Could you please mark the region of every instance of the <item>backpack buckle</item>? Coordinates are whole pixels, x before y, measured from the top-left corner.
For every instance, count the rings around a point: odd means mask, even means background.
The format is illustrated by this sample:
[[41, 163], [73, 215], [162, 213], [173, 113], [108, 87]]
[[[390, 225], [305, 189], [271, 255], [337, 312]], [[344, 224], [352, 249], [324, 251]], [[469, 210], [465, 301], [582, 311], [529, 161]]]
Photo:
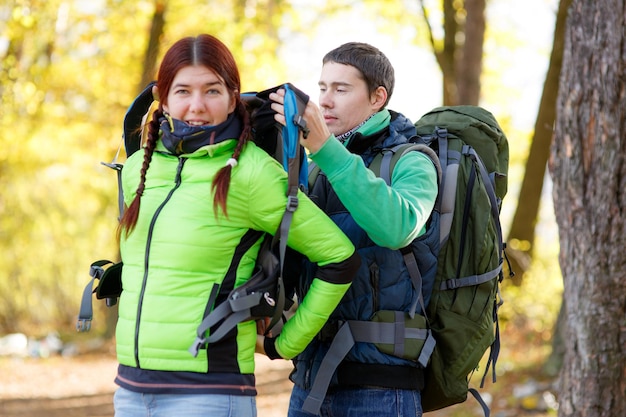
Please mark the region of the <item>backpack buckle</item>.
[[192, 357], [197, 357], [199, 350], [203, 348], [204, 347], [206, 343], [206, 339], [199, 336], [197, 336], [193, 343], [189, 348], [188, 351], [194, 356]]
[[444, 128], [436, 127], [434, 131], [434, 135], [435, 134], [437, 138], [447, 138], [448, 134], [448, 132], [447, 128]]
[[271, 307], [274, 307], [276, 303], [276, 302], [271, 296], [269, 292], [265, 292], [263, 295], [263, 297], [268, 305]]
[[307, 139], [310, 132], [310, 131], [307, 126], [306, 120], [301, 116], [301, 115], [297, 114], [293, 116], [293, 122], [298, 128], [298, 129], [302, 131], [303, 135], [303, 139]]
[[90, 330], [91, 326], [91, 321], [93, 321], [89, 318], [81, 318], [79, 317], [76, 324], [76, 330], [79, 332], [87, 332]]
[[298, 198], [297, 196], [289, 195], [288, 198], [286, 208], [286, 210], [293, 212], [297, 209], [298, 205]]
[[98, 279], [102, 278], [102, 277], [104, 273], [104, 269], [100, 266], [92, 264], [90, 267], [90, 270], [89, 275], [94, 278]]

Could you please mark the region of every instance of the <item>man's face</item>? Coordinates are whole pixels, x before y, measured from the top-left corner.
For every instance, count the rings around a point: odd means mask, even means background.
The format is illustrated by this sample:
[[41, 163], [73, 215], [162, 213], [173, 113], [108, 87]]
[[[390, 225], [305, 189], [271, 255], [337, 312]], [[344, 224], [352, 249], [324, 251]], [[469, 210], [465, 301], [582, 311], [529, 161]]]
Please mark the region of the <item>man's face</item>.
[[320, 92], [319, 104], [330, 132], [336, 135], [345, 133], [358, 125], [380, 109], [380, 105], [376, 105], [376, 100], [369, 94], [366, 83], [362, 78], [359, 70], [352, 66], [329, 62], [323, 65], [319, 83]]

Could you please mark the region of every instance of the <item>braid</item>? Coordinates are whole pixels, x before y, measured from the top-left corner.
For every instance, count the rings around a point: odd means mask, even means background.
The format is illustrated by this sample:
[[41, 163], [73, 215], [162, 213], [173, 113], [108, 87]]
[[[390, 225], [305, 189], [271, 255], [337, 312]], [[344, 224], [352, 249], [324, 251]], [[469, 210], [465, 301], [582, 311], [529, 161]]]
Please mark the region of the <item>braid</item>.
[[152, 120], [148, 123], [148, 135], [144, 149], [144, 158], [140, 174], [140, 182], [136, 191], [135, 197], [125, 212], [120, 222], [118, 229], [118, 239], [121, 235], [121, 231], [125, 231], [127, 237], [132, 232], [137, 223], [140, 205], [140, 200], [145, 190], [146, 173], [149, 167], [157, 142], [159, 129], [159, 119], [163, 114], [161, 104], [153, 114]]
[[[230, 184], [230, 180], [233, 167], [233, 164], [227, 164], [217, 172], [212, 183], [212, 189], [215, 193], [213, 206], [215, 215], [216, 217], [220, 208], [223, 212], [226, 217], [227, 215], [226, 199]], [[237, 114], [243, 122], [243, 128], [236, 147], [231, 158], [238, 162], [239, 157], [245, 146], [250, 139], [251, 126], [250, 125], [250, 118], [245, 106], [239, 98], [236, 109]]]

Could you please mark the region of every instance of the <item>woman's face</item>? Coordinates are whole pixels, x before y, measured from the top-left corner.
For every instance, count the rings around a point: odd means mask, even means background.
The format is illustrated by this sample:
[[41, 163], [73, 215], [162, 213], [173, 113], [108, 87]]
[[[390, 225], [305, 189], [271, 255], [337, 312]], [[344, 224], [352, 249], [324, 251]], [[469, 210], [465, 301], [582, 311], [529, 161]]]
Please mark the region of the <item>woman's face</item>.
[[184, 67], [179, 70], [175, 77], [163, 107], [164, 111], [174, 118], [196, 126], [218, 125], [226, 120], [229, 114], [235, 110], [235, 98], [231, 96], [221, 77], [205, 66], [195, 65]]

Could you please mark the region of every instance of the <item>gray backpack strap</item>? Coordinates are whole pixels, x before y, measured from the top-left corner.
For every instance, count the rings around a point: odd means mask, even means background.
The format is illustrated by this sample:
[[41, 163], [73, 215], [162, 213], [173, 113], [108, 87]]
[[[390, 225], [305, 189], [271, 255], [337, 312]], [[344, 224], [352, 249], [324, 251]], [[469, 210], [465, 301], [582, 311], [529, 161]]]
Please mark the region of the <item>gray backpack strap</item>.
[[[100, 260], [93, 262], [90, 266], [90, 270], [89, 274], [92, 278], [84, 288], [80, 306], [79, 313], [76, 325], [77, 332], [88, 332], [91, 328], [91, 322], [93, 318], [93, 310], [92, 295], [96, 290], [94, 284], [96, 280], [101, 280], [105, 273], [105, 269], [102, 267], [109, 265], [114, 265], [114, 262], [107, 260]], [[107, 299], [107, 305], [111, 306], [115, 304], [114, 302], [109, 305], [109, 301]]]
[[[198, 354], [198, 351], [206, 344], [218, 341], [240, 322], [251, 316], [251, 307], [258, 305], [259, 301], [263, 294], [259, 292], [255, 292], [235, 299], [231, 298], [228, 299], [213, 310], [201, 323], [197, 329], [197, 336], [194, 342], [188, 350], [195, 358]], [[209, 300], [209, 305], [213, 305], [219, 289], [219, 285], [214, 284]], [[211, 334], [209, 338], [205, 337], [207, 331], [213, 326], [224, 319], [224, 321], [215, 332]]]
[[404, 313], [399, 311], [395, 311], [395, 322], [354, 321], [348, 321], [353, 338], [357, 342], [385, 344], [394, 344], [394, 355], [401, 357], [404, 355], [404, 349], [405, 339], [413, 339], [424, 340], [425, 344], [417, 360], [422, 367], [426, 367], [435, 345], [435, 341], [430, 329], [424, 329], [408, 328], [405, 326]]
[[412, 284], [417, 295], [412, 302], [408, 315], [412, 318], [414, 317], [418, 303], [419, 303], [423, 314], [427, 321], [426, 309], [424, 303], [422, 288], [422, 276], [419, 269], [415, 255], [409, 245], [401, 250], [405, 264], [407, 268]]
[[336, 369], [355, 343], [350, 327], [349, 323], [343, 323], [339, 329], [328, 351], [324, 357], [309, 394], [303, 404], [302, 410], [318, 416], [322, 402], [325, 396], [332, 377]]
[[309, 192], [312, 190], [315, 183], [319, 174], [321, 171], [319, 167], [315, 162], [309, 160], [308, 165], [308, 188]]
[[437, 155], [434, 150], [425, 144], [421, 143], [414, 143], [410, 142], [397, 145], [391, 148], [384, 149], [379, 155], [381, 155], [380, 166], [380, 172], [375, 172], [378, 168], [376, 159], [379, 157], [377, 156], [370, 166], [370, 169], [380, 176], [385, 181], [387, 185], [391, 185], [391, 179], [393, 170], [397, 161], [403, 156], [409, 152], [414, 151], [418, 151], [427, 155], [431, 160], [437, 171], [439, 184], [442, 180], [442, 168]]
[[113, 161], [109, 163], [101, 162], [101, 164], [110, 168], [116, 171], [117, 175], [118, 195], [118, 206], [119, 214], [118, 221], [120, 221], [124, 213], [124, 197], [123, 192], [121, 172], [122, 172], [123, 164], [116, 162], [121, 148], [121, 142], [120, 147], [114, 157]]
[[394, 354], [401, 357], [404, 353], [405, 339], [417, 339], [426, 341], [417, 361], [422, 367], [426, 366], [436, 344], [435, 340], [430, 329], [423, 329], [407, 328], [404, 324], [404, 313], [399, 311], [395, 313], [395, 322], [381, 322], [348, 320], [341, 325], [328, 350], [323, 359], [310, 391], [303, 405], [302, 409], [317, 416], [333, 375], [337, 368], [356, 342], [390, 344], [394, 345]]

